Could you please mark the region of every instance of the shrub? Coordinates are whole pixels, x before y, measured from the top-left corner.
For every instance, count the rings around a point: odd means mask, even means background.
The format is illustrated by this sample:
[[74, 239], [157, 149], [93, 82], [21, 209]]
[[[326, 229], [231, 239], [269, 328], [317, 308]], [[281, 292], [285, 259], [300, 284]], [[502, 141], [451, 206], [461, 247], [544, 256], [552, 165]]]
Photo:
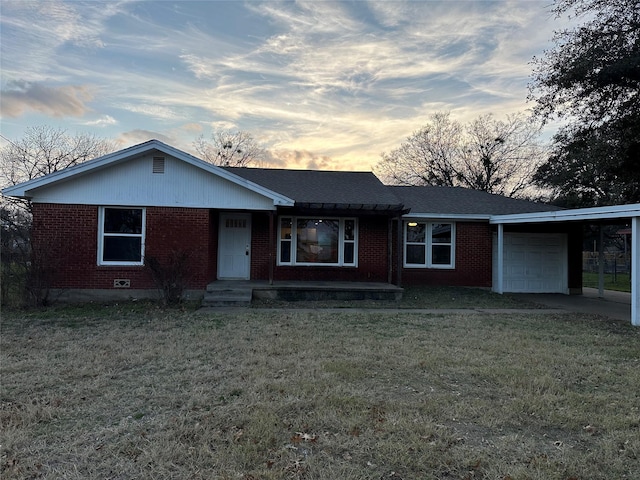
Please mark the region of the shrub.
[[189, 278], [190, 253], [183, 250], [173, 250], [163, 262], [157, 257], [150, 255], [145, 256], [145, 264], [150, 272], [156, 286], [160, 291], [162, 300], [165, 305], [176, 305], [181, 303], [183, 299], [183, 293], [187, 286]]

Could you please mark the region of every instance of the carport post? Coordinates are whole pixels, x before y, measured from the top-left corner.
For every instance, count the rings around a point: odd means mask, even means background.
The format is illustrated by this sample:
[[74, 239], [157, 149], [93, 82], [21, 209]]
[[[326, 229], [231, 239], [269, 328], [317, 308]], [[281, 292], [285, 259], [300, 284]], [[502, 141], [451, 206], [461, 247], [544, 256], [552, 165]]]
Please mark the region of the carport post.
[[601, 223], [599, 226], [599, 237], [598, 260], [598, 298], [604, 298], [604, 280], [605, 266], [604, 243], [604, 231], [603, 226]]
[[497, 241], [497, 266], [495, 292], [503, 295], [503, 280], [504, 258], [504, 224], [498, 224]]
[[632, 232], [631, 237], [632, 241], [631, 248], [631, 295], [632, 299], [631, 310], [631, 323], [635, 326], [640, 326], [640, 217], [636, 216], [632, 218]]

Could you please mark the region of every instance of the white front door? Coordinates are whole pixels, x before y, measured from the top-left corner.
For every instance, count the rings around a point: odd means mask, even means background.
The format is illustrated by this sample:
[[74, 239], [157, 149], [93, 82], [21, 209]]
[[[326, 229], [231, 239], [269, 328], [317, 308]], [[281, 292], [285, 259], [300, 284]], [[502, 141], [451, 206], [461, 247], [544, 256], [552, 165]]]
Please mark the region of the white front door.
[[218, 279], [250, 279], [251, 215], [247, 214], [222, 213], [220, 216], [220, 221], [218, 247]]

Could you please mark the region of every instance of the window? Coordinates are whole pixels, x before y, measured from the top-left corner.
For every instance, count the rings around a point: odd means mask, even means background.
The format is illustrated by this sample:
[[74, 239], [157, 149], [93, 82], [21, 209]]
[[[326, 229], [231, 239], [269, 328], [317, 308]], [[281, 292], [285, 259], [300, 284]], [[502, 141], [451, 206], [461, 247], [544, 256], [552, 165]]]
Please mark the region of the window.
[[355, 219], [331, 218], [291, 217], [280, 217], [279, 228], [278, 263], [282, 265], [316, 265], [339, 266], [355, 266], [357, 262], [357, 224]]
[[405, 244], [404, 261], [405, 267], [418, 268], [454, 268], [454, 247], [455, 227], [453, 223], [419, 222], [405, 222]]
[[123, 208], [101, 207], [99, 217], [98, 265], [143, 265], [144, 249], [145, 214], [144, 208]]

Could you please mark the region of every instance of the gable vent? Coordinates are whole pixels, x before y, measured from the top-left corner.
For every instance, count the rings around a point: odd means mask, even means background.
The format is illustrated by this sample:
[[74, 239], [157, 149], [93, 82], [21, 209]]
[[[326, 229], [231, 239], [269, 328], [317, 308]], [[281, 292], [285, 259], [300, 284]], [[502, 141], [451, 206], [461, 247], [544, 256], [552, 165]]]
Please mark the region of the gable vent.
[[152, 173], [156, 174], [164, 174], [165, 172], [165, 157], [153, 157]]

